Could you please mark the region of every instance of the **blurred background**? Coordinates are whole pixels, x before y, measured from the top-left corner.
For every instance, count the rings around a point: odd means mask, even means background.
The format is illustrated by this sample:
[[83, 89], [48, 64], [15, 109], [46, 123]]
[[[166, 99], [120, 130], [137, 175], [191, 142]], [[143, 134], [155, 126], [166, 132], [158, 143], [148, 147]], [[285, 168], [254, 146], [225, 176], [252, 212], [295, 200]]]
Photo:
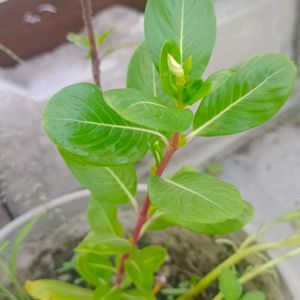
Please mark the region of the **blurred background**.
[[[18, 216], [32, 208], [45, 203], [57, 197], [81, 189], [70, 174], [54, 147], [48, 140], [41, 127], [41, 111], [46, 101], [57, 91], [64, 86], [75, 82], [92, 80], [90, 61], [85, 58], [87, 50], [67, 41], [66, 36], [70, 33], [82, 32], [82, 21], [79, 0], [0, 0], [0, 198], [0, 228]], [[193, 164], [211, 174], [227, 180], [237, 185], [246, 199], [254, 204], [256, 211], [254, 221], [249, 226], [249, 231], [255, 226], [300, 205], [300, 102], [299, 83], [289, 102], [275, 119], [264, 126], [243, 134], [215, 139], [198, 139], [188, 149], [178, 153], [169, 171], [175, 170], [181, 164]], [[264, 52], [283, 52], [292, 58], [297, 65], [300, 57], [300, 3], [296, 0], [215, 0], [218, 23], [218, 35], [215, 49], [207, 73], [231, 66], [246, 56]], [[94, 17], [93, 22], [95, 30], [99, 35], [107, 31], [112, 31], [102, 47], [104, 56], [101, 65], [103, 89], [125, 86], [127, 65], [135, 48], [143, 39], [143, 11], [147, 0], [93, 0]], [[147, 159], [138, 166], [141, 180], [146, 182], [149, 165]]]

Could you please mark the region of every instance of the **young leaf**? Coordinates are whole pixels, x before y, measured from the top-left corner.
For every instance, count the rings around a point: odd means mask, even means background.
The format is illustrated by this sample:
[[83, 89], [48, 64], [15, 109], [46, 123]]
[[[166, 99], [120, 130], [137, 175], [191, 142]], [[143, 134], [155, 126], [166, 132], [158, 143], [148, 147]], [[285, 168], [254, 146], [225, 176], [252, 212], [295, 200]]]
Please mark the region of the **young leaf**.
[[[180, 50], [177, 44], [174, 40], [170, 39], [168, 39], [163, 45], [160, 57], [159, 70], [161, 84], [164, 90], [169, 95], [174, 98], [176, 98], [177, 91], [176, 82], [176, 76], [171, 72], [170, 67], [170, 55], [175, 62], [176, 63], [181, 62], [181, 55]], [[183, 77], [185, 73], [183, 73], [181, 77]]]
[[247, 59], [236, 65], [231, 69], [232, 75], [212, 93], [207, 97], [203, 99], [195, 116], [194, 121], [194, 131], [191, 135], [210, 136], [215, 136], [232, 134], [248, 130], [262, 124], [267, 121], [276, 114], [283, 105], [293, 90], [296, 78], [296, 68], [289, 58], [283, 55], [274, 53], [257, 56]]
[[88, 219], [92, 230], [100, 234], [109, 234], [117, 236], [123, 236], [123, 228], [118, 220], [117, 215], [117, 209], [116, 205], [106, 202], [96, 196], [92, 196], [88, 209]]
[[80, 253], [92, 253], [102, 255], [107, 255], [120, 254], [127, 253], [131, 251], [131, 245], [129, 241], [117, 236], [110, 234], [100, 234], [97, 232], [93, 231], [88, 234], [80, 244], [75, 250]]
[[104, 93], [104, 98], [107, 104], [122, 117], [127, 120], [135, 123], [144, 126], [157, 130], [161, 130], [169, 132], [183, 131], [189, 128], [192, 122], [193, 116], [192, 112], [187, 109], [180, 109], [168, 107], [157, 97], [152, 96], [140, 91], [132, 89], [119, 89], [115, 90], [111, 90]]
[[90, 253], [84, 253], [86, 254], [81, 254], [77, 257], [76, 262], [76, 268], [79, 273], [84, 280], [89, 284], [96, 287], [100, 285], [103, 280], [108, 283], [112, 276], [112, 274], [117, 271], [113, 266], [111, 261], [108, 257], [100, 256], [96, 254]]
[[153, 284], [153, 273], [159, 269], [165, 260], [166, 256], [166, 250], [159, 246], [151, 246], [144, 248], [133, 253], [125, 263], [125, 268], [132, 280], [139, 289], [147, 291], [151, 291]]
[[73, 33], [69, 33], [67, 36], [67, 40], [72, 43], [79, 47], [84, 48], [89, 48], [89, 39], [84, 35]]
[[161, 133], [138, 126], [123, 119], [107, 105], [103, 99], [102, 93], [97, 86], [89, 83], [81, 83], [69, 86], [63, 89], [54, 96], [48, 103], [43, 115], [43, 125], [50, 138], [57, 146], [82, 160], [102, 166], [108, 166], [129, 164], [139, 161], [146, 153], [154, 142], [160, 139], [166, 139]]
[[10, 252], [10, 255], [8, 259], [8, 264], [10, 269], [13, 274], [15, 274], [17, 261], [18, 255], [23, 242], [26, 238], [32, 229], [35, 224], [37, 223], [41, 216], [40, 214], [32, 219], [26, 224], [23, 227], [20, 231], [12, 244], [12, 248]]
[[239, 300], [242, 295], [243, 289], [242, 285], [239, 283], [238, 279], [230, 268], [226, 268], [221, 271], [219, 278], [219, 287], [221, 292], [226, 300]]
[[35, 281], [29, 281], [25, 283], [25, 288], [28, 293], [33, 299], [40, 300], [44, 300], [48, 299], [55, 300], [93, 300], [93, 292], [90, 290], [60, 281], [52, 280], [37, 280]]
[[182, 55], [180, 63], [184, 62], [191, 57], [192, 61], [192, 66], [190, 74], [190, 79], [195, 79], [201, 77], [207, 65], [210, 58], [215, 41], [216, 35], [216, 22], [212, 0], [149, 0], [146, 8], [145, 17], [145, 39], [153, 61], [157, 68], [159, 67], [160, 56], [163, 45], [167, 39], [172, 38], [178, 45]]
[[250, 292], [245, 294], [241, 299], [242, 300], [266, 300], [266, 299], [265, 295], [262, 292], [256, 291], [252, 292]]
[[127, 78], [127, 87], [130, 88], [146, 92], [147, 94], [156, 96], [162, 100], [167, 106], [171, 107], [175, 107], [175, 102], [164, 93], [161, 86], [159, 76], [155, 67], [151, 60], [146, 44], [142, 43], [136, 50], [133, 55], [129, 64]]
[[185, 170], [181, 170], [170, 178], [166, 179], [160, 178], [156, 176], [151, 176], [149, 184], [149, 193], [152, 204], [177, 223], [183, 226], [193, 224], [197, 231], [197, 225], [220, 223], [236, 217], [243, 211], [243, 201], [238, 190], [232, 185], [206, 174]]
[[137, 184], [137, 177], [135, 168], [131, 165], [112, 167], [101, 167], [93, 165], [88, 165], [79, 161], [74, 160], [67, 152], [61, 151], [63, 157], [69, 168], [74, 176], [84, 188], [88, 189], [100, 200], [112, 203], [119, 204], [127, 203], [134, 200], [134, 195], [136, 194]]

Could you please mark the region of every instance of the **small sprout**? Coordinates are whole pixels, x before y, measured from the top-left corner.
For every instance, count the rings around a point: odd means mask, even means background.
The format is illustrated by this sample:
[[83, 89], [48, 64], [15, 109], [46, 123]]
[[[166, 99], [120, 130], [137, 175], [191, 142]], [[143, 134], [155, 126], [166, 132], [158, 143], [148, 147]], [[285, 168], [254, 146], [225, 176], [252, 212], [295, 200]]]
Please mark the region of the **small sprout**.
[[170, 72], [178, 78], [180, 78], [184, 77], [184, 70], [181, 65], [177, 62], [171, 54], [168, 54], [168, 65]]

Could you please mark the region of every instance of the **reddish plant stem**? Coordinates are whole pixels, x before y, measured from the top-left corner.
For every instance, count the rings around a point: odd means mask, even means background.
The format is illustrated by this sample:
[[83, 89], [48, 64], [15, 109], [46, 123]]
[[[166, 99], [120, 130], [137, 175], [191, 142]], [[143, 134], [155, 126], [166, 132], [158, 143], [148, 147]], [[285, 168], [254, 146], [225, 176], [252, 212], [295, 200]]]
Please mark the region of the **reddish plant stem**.
[[94, 32], [92, 22], [92, 9], [91, 0], [81, 0], [82, 14], [83, 20], [89, 40], [91, 57], [93, 74], [95, 84], [101, 87], [100, 80], [100, 72], [99, 68], [100, 64], [100, 58], [99, 58], [96, 44]]
[[[132, 247], [136, 246], [140, 238], [142, 229], [144, 225], [148, 219], [148, 212], [151, 202], [148, 194], [141, 210], [139, 214], [138, 220], [132, 235], [131, 240]], [[174, 133], [164, 157], [162, 161], [158, 167], [155, 173], [157, 176], [161, 176], [168, 165], [174, 154], [178, 148], [179, 141], [180, 137], [180, 133], [176, 132], [178, 133]], [[119, 286], [122, 282], [125, 271], [124, 263], [128, 259], [129, 255], [128, 253], [121, 256], [120, 266], [116, 277], [115, 286]]]

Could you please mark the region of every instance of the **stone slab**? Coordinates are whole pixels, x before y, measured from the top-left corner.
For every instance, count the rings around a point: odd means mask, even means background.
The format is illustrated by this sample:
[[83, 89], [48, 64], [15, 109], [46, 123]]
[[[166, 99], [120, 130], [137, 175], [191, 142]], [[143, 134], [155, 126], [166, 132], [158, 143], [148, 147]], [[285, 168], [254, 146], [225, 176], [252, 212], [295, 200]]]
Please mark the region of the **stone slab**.
[[49, 141], [41, 126], [41, 119], [42, 105], [31, 98], [27, 98], [24, 94], [18, 93], [10, 89], [10, 85], [5, 86], [3, 80], [0, 89], [1, 98], [0, 105], [0, 143], [1, 147], [0, 156], [0, 172], [4, 188], [3, 190], [9, 206], [15, 217], [29, 209], [63, 194], [77, 190], [78, 186], [66, 167], [56, 149]]

